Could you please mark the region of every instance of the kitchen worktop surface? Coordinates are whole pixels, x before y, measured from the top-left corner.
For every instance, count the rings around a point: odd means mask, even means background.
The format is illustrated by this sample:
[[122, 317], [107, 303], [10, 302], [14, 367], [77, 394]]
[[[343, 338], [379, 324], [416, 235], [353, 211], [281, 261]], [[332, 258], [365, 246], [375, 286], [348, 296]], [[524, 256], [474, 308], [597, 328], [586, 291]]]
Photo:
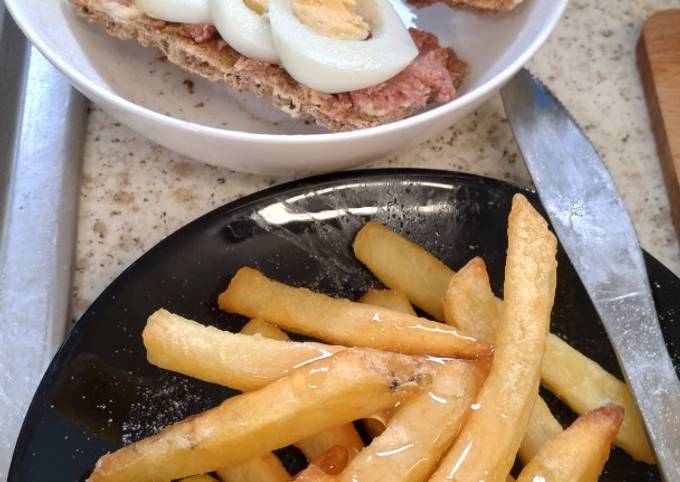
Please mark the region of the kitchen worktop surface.
[[[680, 0], [572, 0], [562, 21], [550, 39], [528, 66], [559, 96], [597, 146], [612, 173], [637, 228], [644, 248], [680, 276], [680, 247], [674, 231], [635, 61], [634, 50], [643, 21], [656, 10], [680, 7]], [[162, 148], [118, 123], [93, 105], [89, 115], [81, 192], [73, 299], [73, 315], [76, 319], [117, 275], [158, 241], [195, 218], [227, 202], [289, 179], [240, 174], [198, 163]], [[379, 160], [365, 167], [421, 167], [469, 172], [529, 185], [530, 180], [517, 149], [497, 95], [477, 111], [436, 138], [394, 157]]]

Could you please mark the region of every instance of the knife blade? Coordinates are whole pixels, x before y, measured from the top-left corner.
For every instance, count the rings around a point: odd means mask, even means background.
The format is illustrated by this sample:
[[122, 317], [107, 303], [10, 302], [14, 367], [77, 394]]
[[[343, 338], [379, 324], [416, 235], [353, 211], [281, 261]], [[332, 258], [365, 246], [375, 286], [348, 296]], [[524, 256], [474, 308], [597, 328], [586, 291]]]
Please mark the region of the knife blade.
[[661, 332], [644, 262], [636, 232], [610, 175], [593, 145], [561, 103], [543, 84], [523, 68], [501, 91], [507, 116], [540, 198], [561, 243], [585, 287], [607, 332], [625, 377], [635, 397], [656, 455], [661, 475], [668, 481], [680, 481], [680, 384]]

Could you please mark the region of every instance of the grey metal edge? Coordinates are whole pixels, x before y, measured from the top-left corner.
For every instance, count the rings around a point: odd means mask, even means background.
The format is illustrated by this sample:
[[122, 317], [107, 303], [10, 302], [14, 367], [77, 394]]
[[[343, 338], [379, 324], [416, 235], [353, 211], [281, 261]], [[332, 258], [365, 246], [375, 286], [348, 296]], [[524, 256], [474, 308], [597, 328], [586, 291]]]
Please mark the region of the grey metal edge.
[[64, 337], [69, 317], [71, 283], [77, 219], [77, 204], [86, 103], [44, 57], [29, 45], [0, 2], [0, 481], [5, 481], [14, 446], [27, 407], [48, 363]]

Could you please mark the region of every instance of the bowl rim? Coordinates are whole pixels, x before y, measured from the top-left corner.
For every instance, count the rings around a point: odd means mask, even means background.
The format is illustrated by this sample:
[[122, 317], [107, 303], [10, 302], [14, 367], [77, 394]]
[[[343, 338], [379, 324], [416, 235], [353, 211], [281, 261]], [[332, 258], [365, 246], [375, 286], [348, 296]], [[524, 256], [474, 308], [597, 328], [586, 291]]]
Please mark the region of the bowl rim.
[[527, 49], [499, 73], [467, 94], [434, 108], [397, 121], [385, 124], [351, 131], [310, 134], [277, 134], [255, 133], [219, 128], [183, 120], [157, 112], [149, 108], [141, 106], [111, 91], [100, 86], [70, 65], [68, 61], [46, 42], [33, 27], [27, 15], [22, 15], [15, 3], [20, 0], [5, 0], [5, 5], [18, 26], [37, 49], [69, 79], [74, 86], [88, 97], [87, 93], [101, 98], [116, 108], [150, 120], [165, 127], [186, 131], [201, 131], [207, 136], [229, 140], [247, 141], [270, 144], [306, 144], [318, 142], [341, 142], [368, 138], [381, 134], [387, 134], [414, 127], [429, 120], [433, 120], [446, 113], [469, 105], [504, 85], [536, 52], [552, 33], [566, 8], [569, 0], [556, 0], [556, 7]]

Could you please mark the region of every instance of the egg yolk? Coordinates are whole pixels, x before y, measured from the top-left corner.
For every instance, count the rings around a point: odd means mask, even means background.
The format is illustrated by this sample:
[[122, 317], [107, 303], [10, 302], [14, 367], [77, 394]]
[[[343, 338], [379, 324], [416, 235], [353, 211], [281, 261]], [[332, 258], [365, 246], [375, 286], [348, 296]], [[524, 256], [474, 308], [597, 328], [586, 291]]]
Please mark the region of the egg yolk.
[[[363, 40], [369, 37], [370, 27], [366, 21], [356, 13], [356, 0], [292, 0], [293, 11], [300, 21], [318, 33], [334, 38], [350, 40]], [[246, 0], [250, 1], [262, 1], [260, 0]]]
[[[370, 36], [370, 26], [361, 16], [356, 13], [356, 0], [292, 0], [293, 11], [300, 21], [318, 33], [329, 37], [348, 40], [364, 40]], [[261, 15], [265, 14], [268, 9], [268, 0], [242, 0], [250, 9]]]
[[262, 15], [267, 12], [268, 8], [268, 4], [267, 0], [243, 0], [247, 7], [259, 14]]

